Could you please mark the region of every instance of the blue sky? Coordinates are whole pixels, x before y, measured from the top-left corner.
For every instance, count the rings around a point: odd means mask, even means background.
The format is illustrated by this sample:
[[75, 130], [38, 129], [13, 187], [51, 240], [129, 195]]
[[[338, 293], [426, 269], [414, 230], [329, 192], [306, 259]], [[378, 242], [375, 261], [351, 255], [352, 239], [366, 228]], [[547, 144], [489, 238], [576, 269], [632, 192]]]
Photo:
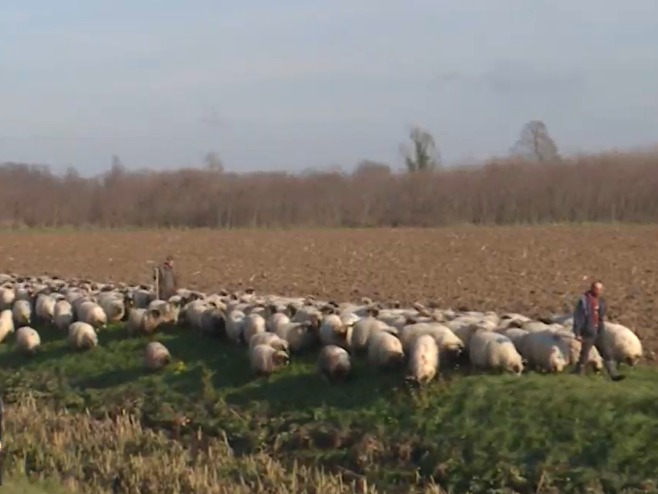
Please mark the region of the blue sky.
[[0, 5], [0, 159], [48, 164], [59, 172], [71, 164], [87, 175], [105, 170], [116, 153], [128, 167], [173, 168], [200, 164], [206, 151], [217, 151], [230, 171], [290, 170], [339, 165], [349, 170], [361, 159], [382, 160], [401, 167], [400, 146], [414, 123], [433, 132], [447, 164], [507, 153], [526, 120], [543, 119], [564, 153], [656, 145], [658, 135], [658, 1], [647, 0], [245, 0], [240, 2], [217, 0], [1, 0]]

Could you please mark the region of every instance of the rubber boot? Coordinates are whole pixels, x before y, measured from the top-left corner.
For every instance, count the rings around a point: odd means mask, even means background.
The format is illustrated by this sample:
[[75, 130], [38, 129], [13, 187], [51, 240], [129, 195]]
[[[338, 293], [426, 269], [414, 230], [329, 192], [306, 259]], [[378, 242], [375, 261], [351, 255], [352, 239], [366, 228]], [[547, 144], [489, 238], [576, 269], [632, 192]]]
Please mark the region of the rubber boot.
[[612, 381], [620, 381], [625, 379], [625, 376], [619, 373], [616, 368], [615, 362], [611, 360], [604, 361], [604, 366], [606, 370]]

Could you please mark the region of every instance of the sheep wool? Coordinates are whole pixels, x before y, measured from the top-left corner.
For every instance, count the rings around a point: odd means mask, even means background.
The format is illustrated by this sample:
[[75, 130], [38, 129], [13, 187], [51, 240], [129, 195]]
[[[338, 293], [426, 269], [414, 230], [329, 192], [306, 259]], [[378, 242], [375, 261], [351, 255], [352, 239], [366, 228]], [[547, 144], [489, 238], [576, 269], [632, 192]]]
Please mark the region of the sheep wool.
[[469, 357], [473, 366], [480, 369], [489, 369], [501, 372], [510, 372], [519, 375], [523, 372], [523, 364], [521, 356], [510, 339], [503, 335], [495, 332], [480, 329], [472, 334], [469, 343]]
[[281, 338], [276, 334], [268, 332], [264, 332], [262, 333], [258, 333], [253, 335], [249, 341], [249, 351], [252, 351], [255, 346], [261, 344], [269, 345], [276, 350], [284, 351], [288, 353], [289, 351], [289, 344], [286, 340]]
[[78, 321], [73, 323], [69, 327], [68, 337], [69, 345], [76, 350], [87, 350], [96, 347], [98, 344], [98, 336], [94, 327], [87, 323]]
[[35, 329], [28, 326], [22, 326], [16, 332], [16, 344], [18, 351], [26, 355], [31, 356], [35, 355], [41, 345], [41, 341], [39, 333]]
[[31, 323], [32, 315], [32, 311], [31, 306], [29, 302], [21, 299], [22, 300], [16, 300], [12, 308], [13, 318], [16, 326], [27, 326]]
[[346, 350], [336, 345], [328, 345], [323, 347], [319, 355], [318, 362], [318, 371], [328, 382], [339, 382], [347, 380], [351, 372], [352, 368], [350, 356]]
[[401, 366], [404, 362], [405, 357], [401, 341], [395, 336], [385, 331], [380, 331], [371, 336], [368, 343], [368, 360], [371, 365], [381, 368], [395, 368]]
[[244, 318], [243, 329], [243, 338], [246, 343], [250, 342], [253, 335], [260, 333], [264, 333], [266, 330], [266, 321], [263, 316], [258, 313], [252, 311]]
[[635, 366], [641, 358], [643, 354], [642, 343], [635, 333], [628, 328], [620, 324], [605, 322], [603, 331], [601, 335], [602, 344], [609, 356], [617, 363], [623, 363], [630, 366]]
[[258, 344], [253, 347], [249, 353], [250, 366], [252, 371], [259, 376], [267, 376], [289, 364], [289, 356], [287, 352], [281, 350], [277, 350], [266, 344]]
[[527, 361], [529, 365], [542, 372], [557, 373], [562, 372], [567, 365], [569, 357], [565, 357], [561, 348], [561, 340], [560, 336], [549, 330], [542, 331], [530, 332], [523, 338], [521, 345], [520, 353]]
[[410, 351], [408, 366], [407, 382], [421, 385], [429, 382], [435, 378], [437, 374], [439, 365], [439, 347], [434, 337], [429, 334], [421, 334], [414, 339]]
[[169, 364], [172, 359], [169, 351], [161, 342], [153, 341], [148, 343], [145, 349], [144, 356], [145, 367], [150, 370], [160, 370]]
[[67, 300], [63, 299], [56, 302], [54, 308], [54, 323], [57, 328], [62, 331], [66, 330], [74, 320], [73, 307]]
[[13, 315], [11, 310], [3, 310], [0, 314], [0, 343], [6, 339], [9, 334], [14, 332], [14, 326]]

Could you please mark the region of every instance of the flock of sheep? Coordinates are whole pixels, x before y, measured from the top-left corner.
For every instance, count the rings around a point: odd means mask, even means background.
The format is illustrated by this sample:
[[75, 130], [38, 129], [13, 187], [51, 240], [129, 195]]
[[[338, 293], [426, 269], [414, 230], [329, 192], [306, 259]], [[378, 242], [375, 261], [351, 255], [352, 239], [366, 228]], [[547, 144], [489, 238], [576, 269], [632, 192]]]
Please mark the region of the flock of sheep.
[[[145, 366], [152, 370], [161, 369], [173, 361], [168, 349], [154, 338], [163, 328], [180, 327], [198, 331], [202, 335], [225, 338], [231, 343], [248, 349], [249, 366], [255, 375], [269, 375], [287, 366], [291, 357], [320, 348], [317, 371], [331, 382], [346, 380], [353, 372], [353, 359], [364, 353], [369, 365], [382, 369], [405, 368], [408, 383], [423, 384], [435, 379], [443, 368], [470, 363], [474, 369], [520, 374], [526, 369], [552, 373], [562, 372], [579, 358], [581, 346], [571, 331], [572, 320], [569, 314], [538, 322], [520, 314], [430, 309], [416, 303], [412, 308], [400, 308], [399, 304], [378, 304], [366, 298], [360, 304], [320, 301], [311, 297], [301, 298], [258, 295], [251, 289], [238, 293], [221, 292], [209, 294], [183, 289], [167, 300], [157, 300], [152, 286], [96, 283], [88, 280], [65, 280], [54, 277], [23, 277], [0, 273], [0, 343], [14, 332], [16, 349], [27, 355], [35, 355], [41, 344], [40, 334], [31, 325], [54, 326], [67, 336], [72, 350], [87, 350], [98, 345], [97, 331], [111, 323], [125, 321], [129, 337], [144, 333], [152, 337], [144, 351]], [[634, 366], [642, 356], [642, 344], [634, 332], [623, 325], [606, 322], [602, 343], [615, 362]], [[587, 363], [598, 372], [604, 367], [599, 352], [593, 347]]]

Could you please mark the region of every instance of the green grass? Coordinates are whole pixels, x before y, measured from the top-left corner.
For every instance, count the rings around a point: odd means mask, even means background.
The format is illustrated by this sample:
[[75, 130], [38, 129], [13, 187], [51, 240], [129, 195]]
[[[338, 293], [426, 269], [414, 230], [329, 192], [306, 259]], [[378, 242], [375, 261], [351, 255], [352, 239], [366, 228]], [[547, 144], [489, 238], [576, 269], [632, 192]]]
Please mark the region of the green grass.
[[381, 373], [366, 366], [362, 358], [357, 358], [354, 379], [345, 385], [332, 386], [324, 383], [315, 373], [315, 355], [295, 359], [288, 369], [266, 380], [251, 377], [245, 348], [234, 348], [224, 341], [205, 339], [182, 328], [157, 336], [184, 365], [184, 370], [175, 364], [157, 374], [143, 370], [142, 355], [146, 338], [129, 339], [120, 326], [100, 333], [100, 347], [85, 353], [72, 353], [56, 330], [42, 329], [43, 350], [31, 360], [14, 352], [13, 341], [0, 345], [0, 382], [7, 402], [15, 401], [29, 391], [56, 406], [83, 411], [101, 417], [126, 411], [136, 414], [148, 426], [169, 427], [175, 417], [182, 414], [192, 420], [188, 432], [199, 426], [226, 439], [237, 455], [265, 452], [283, 460], [347, 469], [364, 476], [385, 492], [396, 492], [397, 486], [434, 481], [450, 492], [480, 492], [506, 488], [518, 492], [541, 492], [552, 487], [562, 492], [641, 492], [656, 492], [653, 481], [658, 478], [658, 371], [649, 368], [625, 369], [628, 380], [615, 384], [601, 376], [576, 377], [568, 374], [549, 376], [530, 374], [521, 377], [486, 375], [450, 375], [418, 392], [403, 387], [401, 373]]
[[0, 487], [0, 491], [4, 494], [66, 494], [70, 493], [55, 482], [37, 482], [23, 477], [19, 478], [4, 479], [2, 487]]

